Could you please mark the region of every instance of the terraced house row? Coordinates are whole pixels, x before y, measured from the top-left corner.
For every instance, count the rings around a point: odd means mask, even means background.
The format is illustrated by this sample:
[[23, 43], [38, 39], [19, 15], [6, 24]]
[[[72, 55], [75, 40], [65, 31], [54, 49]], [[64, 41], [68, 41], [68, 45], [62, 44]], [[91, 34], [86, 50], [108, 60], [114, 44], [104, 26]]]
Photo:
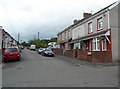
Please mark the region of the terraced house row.
[[58, 43], [57, 41], [58, 47], [58, 48], [54, 50], [55, 53], [59, 55], [63, 55], [71, 57], [75, 57], [83, 60], [87, 60], [93, 62], [113, 62], [118, 61], [118, 60], [120, 57], [118, 54], [118, 39], [118, 31], [119, 27], [118, 26], [118, 8], [119, 2], [116, 2], [108, 6], [93, 14], [91, 13], [83, 13], [83, 19], [79, 20], [74, 20], [72, 25], [69, 26], [62, 31], [57, 34], [58, 38]]
[[9, 33], [4, 30], [2, 26], [0, 26], [0, 64], [2, 61], [2, 54], [4, 50], [6, 47], [17, 46], [17, 42]]

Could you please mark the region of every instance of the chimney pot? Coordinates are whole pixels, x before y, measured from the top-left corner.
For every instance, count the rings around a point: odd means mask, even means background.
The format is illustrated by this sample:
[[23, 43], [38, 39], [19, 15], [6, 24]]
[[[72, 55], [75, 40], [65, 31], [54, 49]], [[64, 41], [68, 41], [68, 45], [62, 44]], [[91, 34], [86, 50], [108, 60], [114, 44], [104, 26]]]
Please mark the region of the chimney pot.
[[76, 18], [73, 22], [74, 23], [78, 22], [77, 21]]
[[91, 15], [92, 17], [92, 13], [83, 13], [83, 17], [86, 18], [90, 17]]

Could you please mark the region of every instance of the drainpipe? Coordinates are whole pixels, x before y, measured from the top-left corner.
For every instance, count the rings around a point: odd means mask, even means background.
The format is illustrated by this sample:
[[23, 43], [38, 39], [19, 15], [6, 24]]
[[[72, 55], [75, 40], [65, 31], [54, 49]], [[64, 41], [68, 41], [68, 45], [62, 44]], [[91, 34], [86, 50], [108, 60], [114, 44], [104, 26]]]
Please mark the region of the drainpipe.
[[110, 29], [110, 15], [109, 14], [110, 10], [109, 9], [107, 10], [108, 14], [108, 29]]

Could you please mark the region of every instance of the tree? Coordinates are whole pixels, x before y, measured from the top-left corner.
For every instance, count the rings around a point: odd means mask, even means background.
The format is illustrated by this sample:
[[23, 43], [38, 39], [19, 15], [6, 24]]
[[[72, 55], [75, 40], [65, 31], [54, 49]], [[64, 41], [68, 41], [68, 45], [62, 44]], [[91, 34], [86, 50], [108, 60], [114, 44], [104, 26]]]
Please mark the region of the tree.
[[52, 38], [51, 37], [50, 42], [57, 42], [57, 38], [55, 37], [56, 38]]
[[57, 38], [51, 38], [50, 40], [46, 39], [41, 40], [37, 39], [39, 40], [29, 40], [29, 46], [33, 44], [37, 46], [37, 48], [43, 47], [47, 47], [48, 45], [48, 43], [53, 42], [57, 42]]

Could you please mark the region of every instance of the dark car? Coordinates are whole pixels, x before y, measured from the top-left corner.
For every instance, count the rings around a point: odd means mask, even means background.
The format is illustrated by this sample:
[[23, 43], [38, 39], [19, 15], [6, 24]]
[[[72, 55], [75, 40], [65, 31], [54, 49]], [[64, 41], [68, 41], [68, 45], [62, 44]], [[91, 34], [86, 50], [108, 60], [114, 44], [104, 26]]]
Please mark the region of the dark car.
[[41, 54], [44, 56], [52, 56], [53, 58], [54, 54], [51, 49], [49, 49], [45, 48], [47, 49], [43, 50]]

